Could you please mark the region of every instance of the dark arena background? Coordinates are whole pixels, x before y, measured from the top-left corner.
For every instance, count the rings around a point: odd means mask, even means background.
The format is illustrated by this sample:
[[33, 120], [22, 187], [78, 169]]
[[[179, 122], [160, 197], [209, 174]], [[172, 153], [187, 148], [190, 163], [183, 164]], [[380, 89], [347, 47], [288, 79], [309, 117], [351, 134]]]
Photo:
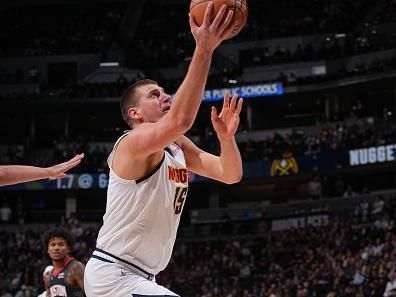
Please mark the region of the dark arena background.
[[[395, 173], [396, 143], [396, 2], [391, 0], [274, 1], [248, 0], [249, 14], [247, 25], [238, 36], [222, 44], [215, 52], [203, 102], [195, 123], [188, 135], [196, 144], [212, 153], [218, 153], [219, 147], [210, 122], [210, 106], [218, 106], [226, 88], [238, 92], [245, 100], [240, 126], [236, 138], [243, 158], [244, 176], [240, 183], [228, 186], [191, 174], [189, 195], [184, 210], [171, 262], [156, 278], [158, 283], [166, 285], [183, 296], [206, 297], [341, 297], [396, 296], [396, 177]], [[140, 78], [156, 79], [169, 93], [174, 93], [186, 73], [194, 46], [188, 23], [188, 0], [79, 1], [69, 0], [2, 0], [0, 6], [0, 163], [48, 166], [63, 161], [77, 153], [85, 152], [85, 160], [64, 179], [52, 181], [45, 180], [0, 188], [0, 297], [35, 297], [43, 291], [42, 271], [50, 263], [41, 240], [44, 231], [56, 226], [66, 226], [77, 239], [72, 255], [85, 264], [92, 253], [105, 209], [108, 177], [107, 157], [116, 139], [128, 128], [121, 118], [119, 99], [123, 89]]]

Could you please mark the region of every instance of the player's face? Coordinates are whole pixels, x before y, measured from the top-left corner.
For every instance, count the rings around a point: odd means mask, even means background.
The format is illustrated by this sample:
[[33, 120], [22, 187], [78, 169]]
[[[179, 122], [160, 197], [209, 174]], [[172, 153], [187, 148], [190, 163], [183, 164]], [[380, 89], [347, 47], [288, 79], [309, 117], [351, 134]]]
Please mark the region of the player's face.
[[54, 237], [49, 240], [48, 247], [47, 251], [49, 256], [51, 259], [56, 261], [58, 260], [62, 260], [66, 258], [70, 252], [70, 248], [65, 239], [60, 237]]
[[137, 108], [142, 117], [144, 122], [155, 122], [159, 120], [163, 115], [167, 113], [170, 107], [171, 102], [170, 101], [170, 96], [164, 92], [164, 89], [155, 84], [143, 85], [139, 90], [140, 92], [140, 99]]

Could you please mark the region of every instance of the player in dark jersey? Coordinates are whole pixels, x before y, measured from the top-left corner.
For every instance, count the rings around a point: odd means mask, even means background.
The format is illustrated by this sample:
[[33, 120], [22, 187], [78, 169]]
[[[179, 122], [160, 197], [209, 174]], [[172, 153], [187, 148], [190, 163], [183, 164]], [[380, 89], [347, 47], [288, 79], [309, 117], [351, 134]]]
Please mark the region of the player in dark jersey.
[[71, 234], [66, 230], [62, 228], [57, 228], [47, 232], [44, 239], [44, 243], [47, 248], [47, 253], [51, 260], [54, 267], [51, 273], [49, 283], [49, 291], [51, 297], [79, 297], [84, 296], [84, 271], [85, 267], [83, 263], [70, 256], [71, 248], [72, 250], [73, 239]]

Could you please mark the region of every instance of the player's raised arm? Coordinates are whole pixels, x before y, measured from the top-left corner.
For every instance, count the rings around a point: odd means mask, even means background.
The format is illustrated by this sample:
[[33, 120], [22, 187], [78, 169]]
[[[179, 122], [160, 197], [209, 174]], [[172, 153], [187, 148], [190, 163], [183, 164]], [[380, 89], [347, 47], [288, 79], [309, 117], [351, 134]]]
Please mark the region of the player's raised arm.
[[146, 116], [143, 125], [135, 125], [132, 133], [127, 137], [131, 139], [131, 147], [135, 156], [142, 155], [149, 155], [160, 150], [189, 130], [194, 121], [200, 105], [209, 71], [213, 52], [229, 33], [232, 16], [231, 10], [223, 22], [226, 9], [225, 5], [220, 9], [213, 21], [211, 21], [211, 16], [213, 7], [213, 3], [209, 3], [206, 10], [203, 24], [198, 27], [190, 15], [190, 23], [191, 31], [194, 37], [196, 45], [188, 71], [184, 80], [173, 98], [171, 107], [168, 111], [165, 107], [169, 104], [169, 96], [158, 86], [151, 89], [141, 89], [141, 98], [149, 100], [153, 97], [158, 100], [163, 110], [168, 112], [159, 119], [147, 120], [148, 114], [143, 114], [142, 108], [131, 108], [127, 115], [137, 123], [141, 117]]
[[79, 154], [67, 161], [47, 168], [41, 167], [32, 166], [16, 165], [6, 165], [0, 166], [0, 186], [10, 185], [15, 184], [37, 180], [49, 178], [50, 179], [62, 178], [66, 176], [66, 172], [79, 164], [84, 157], [84, 154]]

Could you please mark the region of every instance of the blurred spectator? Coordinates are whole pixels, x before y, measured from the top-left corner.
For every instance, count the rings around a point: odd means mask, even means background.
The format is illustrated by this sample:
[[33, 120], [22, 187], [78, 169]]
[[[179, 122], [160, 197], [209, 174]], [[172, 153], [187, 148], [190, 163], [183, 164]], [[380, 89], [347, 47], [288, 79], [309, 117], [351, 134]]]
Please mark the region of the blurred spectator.
[[343, 197], [350, 197], [358, 195], [353, 191], [353, 190], [351, 186], [348, 186], [346, 190], [343, 195]]
[[385, 297], [391, 297], [396, 296], [396, 274], [395, 270], [392, 270], [389, 274], [389, 281], [387, 282], [385, 291], [383, 295]]
[[321, 182], [322, 192], [322, 196], [326, 198], [326, 197], [330, 197], [331, 193], [331, 185], [329, 179], [327, 175], [324, 175]]
[[40, 74], [38, 68], [35, 66], [33, 66], [29, 69], [28, 74], [28, 79], [30, 83], [38, 83], [40, 79]]
[[337, 176], [335, 184], [335, 196], [339, 196], [337, 197], [343, 196], [343, 195], [345, 191], [345, 186], [344, 181], [343, 181], [341, 176]]
[[369, 204], [367, 200], [366, 199], [362, 199], [359, 204], [360, 205], [356, 206], [354, 213], [354, 215], [357, 220], [357, 222], [361, 222], [363, 223], [367, 222], [369, 213]]
[[380, 214], [382, 214], [385, 204], [384, 200], [383, 200], [382, 196], [379, 196], [377, 200], [374, 202], [373, 206], [372, 213], [374, 216]]
[[4, 202], [2, 206], [0, 208], [0, 222], [3, 223], [7, 223], [9, 222], [12, 215], [12, 210], [8, 203], [6, 202]]
[[8, 290], [4, 290], [0, 289], [0, 297], [13, 297], [13, 296]]
[[321, 186], [320, 180], [318, 176], [315, 176], [312, 181], [309, 182], [308, 187], [308, 192], [311, 198], [314, 199], [318, 199], [321, 197], [322, 189], [322, 184]]

